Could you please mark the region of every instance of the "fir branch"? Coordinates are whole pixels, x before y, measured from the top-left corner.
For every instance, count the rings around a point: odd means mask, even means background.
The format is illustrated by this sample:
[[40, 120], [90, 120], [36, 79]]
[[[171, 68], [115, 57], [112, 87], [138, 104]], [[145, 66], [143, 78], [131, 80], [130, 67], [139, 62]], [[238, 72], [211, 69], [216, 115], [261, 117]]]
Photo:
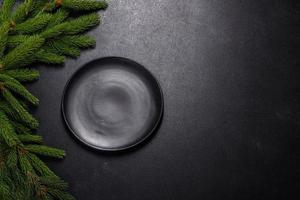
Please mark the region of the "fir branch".
[[52, 51], [54, 52], [49, 51], [49, 49], [45, 48], [35, 54], [35, 60], [41, 62], [48, 64], [60, 64], [64, 63], [65, 59], [65, 57], [61, 55], [56, 54], [57, 52]]
[[58, 199], [59, 200], [75, 200], [75, 198], [71, 195], [61, 190], [49, 188], [49, 191], [48, 191], [53, 197]]
[[37, 0], [39, 1], [34, 1], [32, 8], [31, 16], [35, 16], [40, 13], [43, 12], [46, 5], [47, 4], [49, 3], [49, 0]]
[[[0, 26], [0, 58], [2, 57], [6, 47], [8, 38], [8, 34], [10, 26], [11, 25], [7, 22], [4, 22], [2, 26]], [[1, 70], [1, 66], [0, 68]]]
[[13, 125], [15, 120], [20, 120], [20, 118], [18, 114], [10, 105], [7, 101], [1, 100], [0, 101], [0, 111], [2, 111], [9, 117], [13, 119], [13, 121], [11, 121], [12, 126]]
[[38, 135], [24, 134], [20, 134], [16, 136], [18, 137], [18, 138], [21, 142], [26, 143], [42, 143], [42, 137]]
[[53, 14], [52, 17], [49, 22], [46, 28], [48, 29], [63, 22], [68, 17], [69, 13], [69, 11], [65, 9], [61, 8], [57, 10], [56, 13]]
[[0, 19], [2, 22], [6, 21], [10, 18], [13, 5], [15, 4], [15, 0], [3, 0], [3, 3], [0, 10]]
[[99, 24], [100, 22], [100, 16], [96, 13], [92, 13], [90, 14], [84, 15], [68, 22], [66, 22], [62, 25], [64, 25], [64, 33], [68, 35], [73, 35], [84, 32], [85, 31]]
[[32, 128], [35, 129], [38, 127], [38, 121], [26, 110], [24, 108], [20, 103], [6, 88], [2, 89], [2, 94], [3, 96], [10, 105], [16, 112], [19, 116], [22, 121]]
[[39, 101], [36, 97], [31, 94], [20, 82], [13, 78], [4, 74], [0, 74], [0, 81], [3, 81], [5, 87], [13, 91], [18, 94], [24, 98], [28, 101], [35, 105], [37, 105]]
[[31, 10], [32, 10], [33, 6], [33, 0], [26, 0], [20, 5], [19, 5], [15, 12], [13, 14], [12, 18], [13, 22], [17, 24], [25, 20], [28, 15], [29, 15]]
[[46, 194], [44, 198], [46, 200], [55, 200], [54, 197], [53, 198], [50, 194]]
[[13, 150], [10, 150], [7, 156], [6, 161], [7, 166], [12, 169], [15, 168], [16, 168], [18, 162], [18, 158], [16, 149], [11, 149]]
[[103, 9], [106, 9], [108, 5], [106, 1], [102, 0], [101, 1], [97, 0], [56, 0], [56, 2], [62, 2], [57, 4], [67, 8], [74, 10], [78, 10], [83, 11], [81, 10], [87, 11]]
[[33, 153], [35, 153], [41, 155], [52, 157], [59, 158], [63, 158], [65, 155], [65, 151], [59, 149], [46, 146], [42, 145], [26, 145], [25, 148], [29, 151]]
[[10, 69], [19, 67], [27, 65], [34, 61], [31, 59], [34, 54], [34, 52], [42, 46], [44, 42], [44, 39], [38, 36], [31, 36], [23, 42], [23, 43], [19, 45], [14, 49], [9, 52], [3, 59], [4, 68], [6, 69]]
[[18, 154], [18, 159], [20, 167], [23, 173], [26, 174], [29, 172], [34, 172], [33, 169], [33, 168], [27, 157], [27, 151], [23, 150], [20, 150]]
[[17, 139], [16, 135], [12, 126], [9, 121], [9, 120], [5, 114], [5, 113], [0, 110], [0, 136], [4, 141], [7, 145], [11, 147], [16, 145], [18, 140]]
[[29, 152], [28, 157], [32, 165], [35, 170], [36, 171], [42, 176], [52, 177], [56, 177], [56, 176], [46, 165], [43, 161], [38, 158], [35, 154], [31, 153], [30, 154]]
[[49, 187], [54, 188], [61, 190], [67, 189], [68, 185], [65, 181], [61, 180], [59, 177], [47, 176], [41, 176], [40, 179], [41, 184], [45, 185]]
[[14, 31], [18, 32], [20, 34], [29, 34], [34, 33], [40, 30], [47, 25], [50, 20], [53, 17], [51, 16], [53, 15], [44, 13], [45, 14], [36, 15], [38, 16], [29, 19], [22, 23], [16, 25]]
[[14, 48], [27, 40], [30, 36], [28, 35], [12, 35], [8, 37], [7, 44], [8, 48], [12, 48], [10, 49]]
[[44, 38], [51, 38], [59, 36], [64, 33], [64, 34], [69, 35], [74, 35], [85, 31], [99, 24], [100, 22], [100, 18], [97, 13], [91, 13], [93, 14], [84, 15], [73, 20], [68, 21], [57, 25], [49, 29], [48, 29], [41, 33], [41, 36]]
[[32, 143], [41, 143], [42, 138], [37, 135], [33, 135], [31, 129], [36, 129], [38, 125], [37, 121], [28, 111], [27, 105], [21, 100], [17, 100], [11, 92], [17, 93], [17, 97], [21, 96], [33, 103], [37, 103], [37, 99], [23, 86], [19, 82], [36, 80], [39, 75], [36, 70], [24, 69], [16, 69], [28, 65], [34, 62], [41, 62], [49, 64], [60, 64], [64, 62], [64, 55], [75, 56], [79, 56], [81, 48], [95, 47], [95, 40], [89, 37], [77, 35], [100, 23], [100, 17], [95, 13], [82, 16], [72, 19], [69, 16], [69, 10], [95, 10], [107, 7], [106, 1], [84, 0], [25, 0], [17, 6], [13, 13], [14, 0], [4, 0], [0, 10], [0, 94], [4, 97], [0, 99], [0, 199], [7, 200], [15, 199], [20, 200], [45, 199], [48, 200], [72, 200], [75, 198], [65, 192], [67, 184], [58, 178], [35, 154], [61, 158], [65, 155], [64, 151], [58, 149]]
[[51, 41], [53, 42], [48, 42], [48, 45], [51, 47], [47, 49], [51, 50], [52, 47], [52, 52], [56, 52], [62, 55], [73, 57], [78, 57], [80, 54], [80, 49], [74, 46], [69, 45], [63, 42], [55, 41]]
[[11, 198], [10, 193], [10, 189], [9, 187], [5, 182], [1, 181], [0, 182], [0, 195], [1, 199], [6, 200], [12, 199]]
[[26, 82], [33, 81], [38, 79], [40, 74], [39, 75], [39, 71], [31, 69], [17, 69], [15, 70], [7, 70], [3, 71], [3, 74], [7, 75], [21, 82]]
[[72, 46], [80, 48], [86, 48], [95, 47], [96, 43], [95, 39], [89, 36], [81, 35], [74, 35], [70, 36], [64, 36], [56, 40], [58, 42], [62, 42], [70, 46]]
[[20, 123], [13, 121], [11, 121], [12, 126], [13, 126], [15, 131], [17, 134], [21, 134], [26, 135], [31, 134], [31, 130], [27, 127]]

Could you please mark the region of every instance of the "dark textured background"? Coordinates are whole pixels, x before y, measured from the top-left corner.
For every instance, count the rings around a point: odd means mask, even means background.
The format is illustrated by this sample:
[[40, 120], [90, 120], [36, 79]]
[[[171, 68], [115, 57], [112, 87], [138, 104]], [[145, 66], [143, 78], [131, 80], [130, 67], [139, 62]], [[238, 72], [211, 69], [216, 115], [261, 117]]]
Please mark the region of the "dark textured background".
[[[83, 52], [80, 58], [68, 61], [63, 68], [40, 67], [42, 79], [29, 87], [41, 100], [35, 115], [41, 120], [40, 130], [47, 144], [66, 149], [68, 156], [62, 161], [48, 161], [52, 168], [61, 176], [70, 183], [70, 191], [80, 200], [201, 200], [238, 199], [299, 199], [300, 179], [300, 167], [297, 163], [300, 158], [300, 50], [300, 0], [115, 0], [111, 0], [109, 8], [103, 14], [103, 24], [89, 33], [97, 38], [97, 48]], [[165, 115], [160, 129], [157, 134], [137, 149], [119, 154], [109, 154], [91, 150], [79, 144], [65, 128], [60, 111], [60, 103], [64, 85], [73, 72], [84, 64], [96, 58], [106, 56], [121, 56], [130, 58], [146, 66], [160, 80], [165, 96]]]

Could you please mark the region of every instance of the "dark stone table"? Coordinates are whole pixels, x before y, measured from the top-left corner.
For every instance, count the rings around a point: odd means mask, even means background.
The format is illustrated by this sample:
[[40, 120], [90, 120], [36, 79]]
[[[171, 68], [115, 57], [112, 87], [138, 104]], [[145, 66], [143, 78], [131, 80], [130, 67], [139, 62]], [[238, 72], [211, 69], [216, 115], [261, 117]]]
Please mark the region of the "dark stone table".
[[[47, 144], [62, 148], [67, 151], [67, 158], [61, 161], [48, 160], [49, 164], [59, 175], [70, 183], [70, 191], [80, 200], [210, 200], [239, 199], [243, 200], [270, 199], [299, 199], [300, 179], [299, 162], [300, 156], [300, 29], [300, 0], [231, 0], [225, 1], [207, 0], [111, 0], [109, 8], [103, 13], [103, 24], [90, 32], [97, 40], [97, 48], [83, 52], [80, 58], [67, 61], [64, 67], [40, 67], [42, 79], [29, 87], [40, 99], [40, 107], [34, 112], [41, 121], [40, 131]], [[112, 154], [95, 151], [85, 147], [75, 140], [64, 126], [60, 109], [60, 103], [65, 83], [75, 70], [89, 61], [103, 56], [121, 56], [130, 58], [144, 65], [160, 80], [165, 96], [165, 115], [159, 131], [149, 140], [133, 150]]]

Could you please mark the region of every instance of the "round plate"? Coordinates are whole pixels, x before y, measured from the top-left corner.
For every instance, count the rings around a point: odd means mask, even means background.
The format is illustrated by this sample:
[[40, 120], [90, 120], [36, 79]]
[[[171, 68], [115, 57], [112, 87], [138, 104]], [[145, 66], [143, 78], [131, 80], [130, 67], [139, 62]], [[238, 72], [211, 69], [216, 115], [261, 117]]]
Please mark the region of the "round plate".
[[137, 145], [151, 135], [158, 125], [163, 113], [163, 98], [162, 91], [157, 80], [148, 70], [139, 64], [129, 59], [117, 57], [107, 57], [95, 60], [85, 65], [76, 72], [68, 82], [65, 88], [62, 103], [62, 110], [64, 119], [68, 127], [75, 136], [82, 142], [87, 145], [96, 149], [108, 151], [113, 151], [126, 149]]

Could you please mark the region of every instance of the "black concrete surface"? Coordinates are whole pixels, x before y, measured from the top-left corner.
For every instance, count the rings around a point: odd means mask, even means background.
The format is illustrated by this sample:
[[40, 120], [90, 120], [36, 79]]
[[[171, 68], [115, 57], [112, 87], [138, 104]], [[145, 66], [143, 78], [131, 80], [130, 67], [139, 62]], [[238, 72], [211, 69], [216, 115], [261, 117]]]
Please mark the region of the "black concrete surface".
[[[282, 199], [299, 199], [300, 179], [299, 163], [300, 155], [300, 29], [300, 2], [296, 0], [168, 0], [110, 0], [109, 8], [103, 13], [103, 24], [90, 32], [97, 40], [97, 47], [92, 50], [84, 51], [78, 59], [68, 60], [64, 67], [39, 67], [42, 76], [38, 82], [29, 87], [40, 99], [40, 105], [34, 112], [41, 122], [39, 131], [45, 138], [47, 144], [62, 148], [67, 151], [67, 157], [61, 161], [48, 161], [51, 167], [62, 177], [70, 183], [70, 191], [80, 200], [213, 200], [236, 199], [249, 200]], [[120, 153], [109, 154], [100, 152], [84, 147], [73, 138], [64, 125], [61, 114], [60, 103], [64, 86], [70, 76], [81, 66], [94, 59], [107, 56], [120, 56], [132, 59], [144, 65], [158, 78], [164, 91], [165, 105], [164, 119], [158, 132], [149, 140], [133, 150]]]

